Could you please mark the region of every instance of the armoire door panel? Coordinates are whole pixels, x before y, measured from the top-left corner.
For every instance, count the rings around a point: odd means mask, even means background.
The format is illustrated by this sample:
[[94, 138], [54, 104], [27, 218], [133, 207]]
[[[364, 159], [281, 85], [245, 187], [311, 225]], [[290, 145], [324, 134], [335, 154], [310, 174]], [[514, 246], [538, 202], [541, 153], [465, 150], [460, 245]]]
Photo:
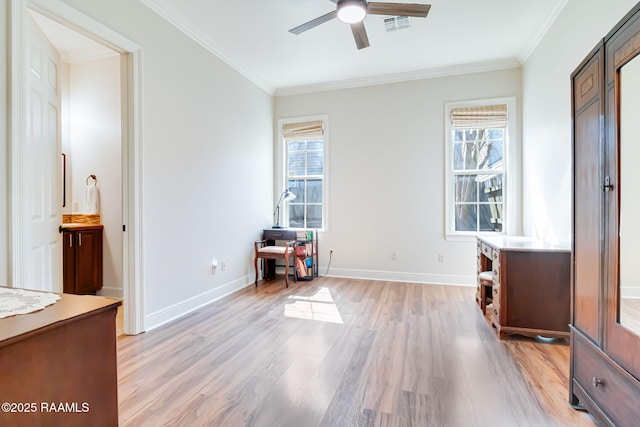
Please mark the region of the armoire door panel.
[[629, 284], [637, 287], [638, 283], [636, 263], [638, 238], [640, 238], [640, 226], [637, 222], [637, 201], [640, 197], [640, 176], [636, 159], [640, 153], [637, 136], [640, 132], [640, 124], [637, 119], [640, 102], [640, 17], [629, 21], [618, 36], [607, 44], [613, 63], [606, 80], [614, 82], [607, 92], [606, 120], [609, 128], [608, 143], [605, 147], [605, 169], [607, 174], [611, 176], [613, 188], [605, 197], [605, 214], [606, 234], [605, 242], [606, 256], [605, 260], [606, 270], [605, 280], [606, 298], [606, 339], [604, 350], [627, 371], [640, 379], [640, 331], [634, 331], [620, 323], [620, 305], [625, 295], [621, 290]]
[[602, 85], [602, 53], [600, 49], [574, 79], [574, 106], [583, 108], [575, 111], [574, 125], [574, 212], [579, 213], [574, 219], [574, 313], [573, 324], [596, 342], [600, 340], [600, 330], [599, 303], [601, 296], [601, 247], [600, 243], [601, 235], [601, 166], [600, 159], [602, 135], [601, 124], [603, 111], [600, 96]]

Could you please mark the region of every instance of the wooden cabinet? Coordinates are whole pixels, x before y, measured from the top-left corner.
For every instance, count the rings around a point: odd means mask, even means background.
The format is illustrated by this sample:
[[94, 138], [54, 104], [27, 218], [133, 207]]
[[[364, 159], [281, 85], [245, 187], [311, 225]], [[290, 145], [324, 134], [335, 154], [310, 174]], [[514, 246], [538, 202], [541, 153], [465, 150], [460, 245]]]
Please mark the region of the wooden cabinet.
[[[509, 334], [517, 334], [530, 336], [565, 337], [569, 336], [570, 302], [570, 249], [566, 247], [523, 237], [478, 237], [478, 274], [484, 271], [490, 271], [493, 277], [491, 289], [487, 291], [481, 288], [483, 285], [479, 279], [476, 300], [481, 308], [486, 305], [491, 323], [502, 338]], [[492, 301], [489, 305], [487, 301], [480, 301], [483, 296]]]
[[94, 294], [103, 287], [103, 225], [89, 225], [70, 228], [63, 228], [63, 292], [74, 294]]
[[640, 149], [637, 140], [640, 124], [636, 117], [640, 106], [640, 3], [604, 38], [572, 74], [573, 154], [573, 211], [571, 357], [570, 403], [579, 408], [586, 408], [602, 425], [635, 426], [640, 418], [640, 339], [640, 314], [633, 315], [634, 306], [640, 307], [640, 281], [637, 277], [637, 247], [640, 229], [637, 219], [636, 201], [640, 199], [640, 176], [638, 164]]

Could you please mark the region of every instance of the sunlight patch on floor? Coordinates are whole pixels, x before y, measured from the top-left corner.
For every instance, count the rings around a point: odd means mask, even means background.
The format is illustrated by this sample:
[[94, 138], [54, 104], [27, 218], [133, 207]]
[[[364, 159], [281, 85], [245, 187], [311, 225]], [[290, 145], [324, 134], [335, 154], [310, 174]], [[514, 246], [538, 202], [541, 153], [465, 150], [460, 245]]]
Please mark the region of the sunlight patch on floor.
[[335, 303], [328, 288], [322, 286], [313, 296], [303, 296], [293, 295], [288, 297], [289, 301], [284, 306], [284, 315], [288, 317], [326, 322], [342, 324], [344, 323], [339, 311]]

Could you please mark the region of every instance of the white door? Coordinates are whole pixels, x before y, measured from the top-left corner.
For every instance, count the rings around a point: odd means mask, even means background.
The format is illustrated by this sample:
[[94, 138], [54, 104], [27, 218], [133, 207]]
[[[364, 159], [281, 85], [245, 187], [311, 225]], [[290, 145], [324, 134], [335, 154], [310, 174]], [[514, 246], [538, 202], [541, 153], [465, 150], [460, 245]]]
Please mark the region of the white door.
[[27, 223], [26, 250], [26, 283], [19, 285], [26, 288], [61, 292], [61, 247], [58, 229], [61, 221], [60, 174], [60, 109], [59, 70], [60, 59], [59, 54], [38, 26], [30, 14], [27, 14], [27, 44], [26, 131], [25, 164], [27, 181], [26, 185], [29, 217]]

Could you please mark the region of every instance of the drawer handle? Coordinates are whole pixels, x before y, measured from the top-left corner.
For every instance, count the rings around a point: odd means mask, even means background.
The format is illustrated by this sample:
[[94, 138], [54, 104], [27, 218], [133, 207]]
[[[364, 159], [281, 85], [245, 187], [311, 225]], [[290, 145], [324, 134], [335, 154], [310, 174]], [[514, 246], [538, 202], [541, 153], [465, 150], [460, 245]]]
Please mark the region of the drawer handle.
[[592, 383], [593, 387], [605, 386], [603, 380], [599, 379], [595, 377], [592, 378]]

